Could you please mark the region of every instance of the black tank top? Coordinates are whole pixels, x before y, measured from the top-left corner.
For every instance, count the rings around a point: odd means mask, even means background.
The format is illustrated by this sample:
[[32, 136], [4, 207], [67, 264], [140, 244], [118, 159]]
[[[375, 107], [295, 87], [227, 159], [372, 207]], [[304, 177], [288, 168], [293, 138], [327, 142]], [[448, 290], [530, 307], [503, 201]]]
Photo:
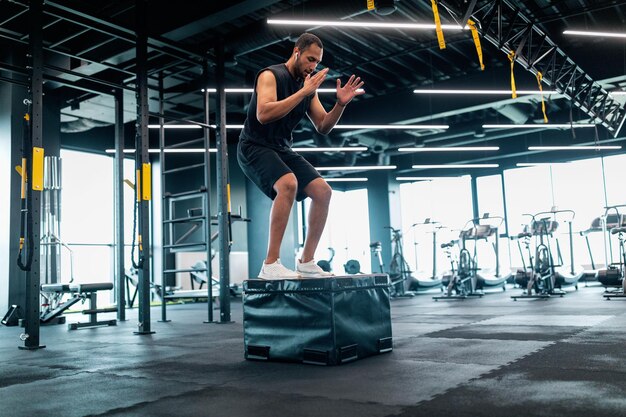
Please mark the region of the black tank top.
[[240, 135], [240, 140], [251, 142], [272, 148], [278, 149], [291, 146], [293, 142], [292, 131], [298, 124], [309, 108], [312, 96], [308, 96], [286, 115], [278, 120], [262, 125], [257, 118], [257, 101], [256, 86], [259, 75], [264, 71], [268, 70], [272, 72], [276, 79], [277, 100], [279, 101], [284, 99], [301, 89], [303, 85], [303, 80], [293, 78], [284, 63], [265, 68], [258, 73], [255, 80], [254, 91], [247, 112], [247, 117], [244, 123], [244, 127]]

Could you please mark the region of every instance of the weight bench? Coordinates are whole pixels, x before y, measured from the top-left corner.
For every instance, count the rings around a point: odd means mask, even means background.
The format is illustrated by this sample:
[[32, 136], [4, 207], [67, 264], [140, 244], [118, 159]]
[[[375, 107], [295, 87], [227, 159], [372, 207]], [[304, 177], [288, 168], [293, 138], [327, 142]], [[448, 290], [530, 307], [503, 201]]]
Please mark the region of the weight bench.
[[46, 294], [48, 299], [60, 300], [63, 294], [71, 294], [70, 298], [64, 302], [53, 305], [47, 310], [42, 312], [40, 320], [42, 324], [47, 324], [51, 323], [70, 307], [80, 301], [89, 300], [89, 308], [82, 311], [82, 314], [89, 315], [89, 322], [68, 323], [68, 330], [75, 330], [79, 328], [101, 326], [105, 325], [112, 326], [117, 324], [117, 319], [98, 321], [97, 313], [102, 313], [117, 312], [117, 307], [99, 309], [97, 305], [97, 291], [107, 291], [113, 289], [113, 283], [90, 283], [88, 284], [45, 284], [41, 285], [41, 291]]

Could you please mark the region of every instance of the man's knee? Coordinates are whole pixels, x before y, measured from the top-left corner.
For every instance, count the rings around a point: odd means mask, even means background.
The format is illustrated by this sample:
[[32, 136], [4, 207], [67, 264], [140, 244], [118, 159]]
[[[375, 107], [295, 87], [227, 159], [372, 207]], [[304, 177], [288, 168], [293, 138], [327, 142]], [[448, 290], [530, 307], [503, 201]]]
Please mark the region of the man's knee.
[[285, 195], [294, 198], [296, 194], [298, 185], [297, 180], [294, 174], [285, 174], [274, 184], [274, 188], [278, 195]]
[[325, 204], [329, 204], [332, 196], [332, 189], [327, 182], [322, 179], [318, 179], [310, 184], [310, 191], [309, 195], [311, 199], [317, 202]]

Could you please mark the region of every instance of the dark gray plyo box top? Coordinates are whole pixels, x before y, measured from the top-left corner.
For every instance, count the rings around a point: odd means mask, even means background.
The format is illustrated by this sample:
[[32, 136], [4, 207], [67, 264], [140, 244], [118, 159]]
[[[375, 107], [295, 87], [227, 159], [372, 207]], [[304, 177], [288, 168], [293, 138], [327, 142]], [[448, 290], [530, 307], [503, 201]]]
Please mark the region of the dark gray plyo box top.
[[245, 294], [284, 292], [336, 292], [361, 289], [361, 290], [380, 287], [388, 287], [389, 283], [388, 276], [383, 274], [377, 275], [360, 275], [356, 277], [350, 276], [339, 276], [328, 278], [316, 278], [273, 280], [248, 280], [243, 282], [243, 290]]

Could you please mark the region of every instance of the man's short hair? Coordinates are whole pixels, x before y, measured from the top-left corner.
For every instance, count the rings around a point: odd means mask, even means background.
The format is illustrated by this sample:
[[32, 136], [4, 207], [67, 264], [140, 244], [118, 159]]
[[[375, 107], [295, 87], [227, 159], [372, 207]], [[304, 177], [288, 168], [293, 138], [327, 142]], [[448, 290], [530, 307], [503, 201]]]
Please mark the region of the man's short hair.
[[295, 47], [302, 51], [306, 50], [310, 45], [314, 44], [318, 45], [320, 49], [323, 49], [323, 45], [321, 40], [317, 36], [310, 33], [304, 33], [296, 40]]

